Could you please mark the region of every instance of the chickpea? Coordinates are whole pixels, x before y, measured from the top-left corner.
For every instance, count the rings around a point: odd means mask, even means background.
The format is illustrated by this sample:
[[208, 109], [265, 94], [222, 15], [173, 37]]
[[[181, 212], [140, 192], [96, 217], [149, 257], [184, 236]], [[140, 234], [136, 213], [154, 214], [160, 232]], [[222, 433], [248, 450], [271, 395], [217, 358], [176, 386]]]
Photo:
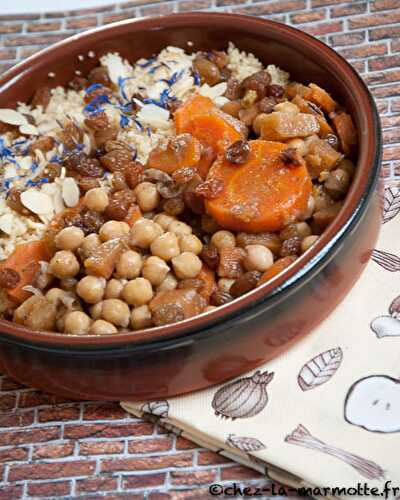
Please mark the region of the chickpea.
[[141, 277], [130, 281], [124, 286], [122, 293], [122, 297], [128, 304], [136, 306], [140, 306], [149, 303], [153, 296], [153, 291], [152, 286], [149, 280]]
[[105, 293], [104, 295], [106, 299], [115, 298], [120, 298], [124, 285], [124, 283], [120, 280], [116, 279], [112, 279], [107, 282], [107, 284], [105, 289]]
[[305, 222], [298, 222], [300, 223], [290, 224], [280, 231], [279, 236], [283, 241], [296, 236], [303, 238], [311, 234], [311, 229], [309, 225]]
[[307, 251], [318, 239], [319, 237], [316, 235], [309, 235], [302, 240], [301, 245], [301, 252], [303, 253]]
[[152, 254], [161, 258], [166, 261], [168, 261], [180, 254], [180, 251], [177, 237], [174, 233], [170, 232], [166, 232], [166, 233], [158, 237], [151, 243], [150, 247]]
[[181, 279], [191, 278], [195, 278], [199, 274], [202, 267], [202, 262], [200, 258], [196, 255], [190, 252], [185, 252], [172, 259], [172, 263], [176, 276]]
[[154, 220], [154, 222], [161, 226], [164, 231], [167, 231], [169, 226], [176, 218], [168, 214], [164, 213], [160, 213], [155, 216], [153, 220]]
[[350, 181], [350, 177], [347, 171], [341, 169], [337, 169], [332, 171], [328, 174], [327, 178], [324, 184], [326, 190], [334, 199], [338, 199], [342, 197], [347, 191], [349, 187]]
[[53, 257], [50, 262], [49, 267], [49, 271], [55, 276], [60, 279], [68, 278], [72, 278], [78, 273], [80, 269], [80, 265], [77, 259], [74, 254], [70, 251], [64, 250], [59, 250]]
[[189, 235], [184, 235], [179, 238], [179, 243], [180, 251], [183, 252], [191, 252], [197, 255], [201, 253], [203, 246], [203, 244], [200, 239], [196, 236], [192, 234], [187, 234]]
[[213, 234], [221, 228], [219, 226], [213, 218], [206, 214], [201, 215], [201, 227], [204, 232], [209, 234]]
[[75, 251], [82, 243], [84, 239], [84, 232], [78, 227], [71, 226], [63, 229], [55, 236], [55, 244], [58, 249], [62, 250], [66, 250]]
[[157, 287], [157, 291], [167, 291], [171, 290], [176, 289], [178, 284], [178, 280], [176, 278], [173, 273], [169, 272], [165, 277], [162, 283]]
[[269, 249], [262, 245], [249, 245], [245, 247], [246, 251], [246, 255], [244, 259], [244, 264], [245, 268], [249, 271], [264, 271], [272, 265], [274, 260], [272, 252]]
[[140, 273], [142, 266], [142, 257], [138, 252], [131, 250], [123, 252], [116, 265], [116, 273], [117, 277], [127, 279], [132, 279], [138, 277]]
[[154, 240], [163, 234], [163, 229], [156, 223], [150, 220], [144, 219], [146, 218], [142, 218], [134, 223], [130, 231], [129, 242], [131, 246], [136, 246], [142, 248], [147, 248], [151, 245]]
[[118, 331], [116, 327], [111, 323], [100, 319], [93, 322], [89, 330], [90, 335], [91, 334], [97, 335], [110, 334], [117, 333]]
[[306, 211], [303, 213], [301, 218], [302, 220], [306, 220], [310, 218], [312, 216], [315, 209], [315, 200], [313, 196], [311, 194], [308, 200]]
[[78, 282], [78, 280], [74, 278], [67, 278], [60, 280], [60, 286], [63, 290], [68, 291], [74, 291], [76, 286]]
[[168, 231], [174, 233], [178, 236], [180, 236], [187, 235], [192, 233], [192, 228], [187, 224], [183, 222], [177, 220], [173, 220], [170, 224], [168, 228]]
[[76, 335], [80, 335], [88, 333], [91, 323], [91, 319], [88, 315], [81, 311], [71, 311], [65, 315], [64, 320], [64, 332], [69, 334]]
[[61, 300], [65, 293], [65, 291], [59, 288], [50, 288], [45, 295], [46, 299], [50, 302], [57, 305], [61, 302]]
[[305, 141], [299, 138], [295, 138], [287, 142], [287, 145], [292, 148], [295, 148], [301, 156], [305, 156], [307, 154], [308, 150], [307, 143], [306, 145]]
[[229, 292], [231, 287], [235, 281], [235, 279], [221, 278], [218, 281], [218, 288], [225, 292]]
[[140, 208], [144, 212], [148, 212], [154, 210], [160, 202], [160, 196], [157, 189], [156, 185], [152, 183], [148, 182], [142, 182], [137, 185], [135, 189], [135, 194], [137, 198], [137, 202]]
[[131, 314], [131, 320], [130, 320], [132, 328], [136, 330], [139, 329], [146, 328], [152, 326], [152, 317], [150, 309], [147, 305], [143, 305], [134, 309]]
[[107, 192], [102, 188], [93, 188], [86, 192], [84, 199], [84, 203], [88, 209], [98, 212], [104, 212], [107, 207], [109, 203], [109, 198]]
[[116, 326], [127, 327], [129, 323], [130, 319], [130, 312], [129, 308], [127, 304], [121, 300], [117, 299], [107, 299], [103, 301], [101, 315], [103, 319], [111, 323]]
[[353, 163], [349, 160], [345, 158], [341, 160], [337, 166], [340, 169], [346, 171], [350, 178], [353, 177], [355, 171], [355, 167]]
[[217, 248], [219, 250], [223, 248], [234, 248], [236, 245], [236, 239], [234, 234], [229, 231], [225, 230], [220, 230], [213, 234], [211, 238], [211, 244]]
[[101, 244], [101, 241], [98, 235], [94, 233], [87, 235], [83, 240], [80, 246], [80, 249], [83, 253], [85, 257], [89, 257], [94, 250]]
[[122, 237], [129, 234], [130, 228], [128, 224], [124, 222], [111, 220], [104, 223], [101, 227], [99, 233], [100, 239], [103, 241], [107, 241], [113, 239]]
[[90, 308], [90, 314], [92, 318], [92, 319], [96, 320], [101, 318], [102, 314], [103, 307], [104, 301], [101, 301], [91, 307]]
[[146, 260], [143, 266], [142, 271], [142, 276], [148, 280], [153, 286], [157, 286], [161, 284], [166, 276], [170, 269], [164, 260], [156, 256], [149, 256]]
[[211, 306], [207, 306], [204, 310], [204, 312], [209, 312], [213, 311], [217, 309], [217, 306], [215, 306], [209, 305]]
[[285, 113], [296, 114], [300, 111], [298, 107], [294, 104], [290, 102], [286, 101], [286, 102], [279, 103], [275, 105], [274, 110], [275, 111], [283, 112]]
[[86, 303], [91, 304], [95, 304], [99, 302], [103, 299], [106, 284], [106, 280], [104, 278], [93, 276], [85, 276], [78, 282], [77, 287], [77, 293]]

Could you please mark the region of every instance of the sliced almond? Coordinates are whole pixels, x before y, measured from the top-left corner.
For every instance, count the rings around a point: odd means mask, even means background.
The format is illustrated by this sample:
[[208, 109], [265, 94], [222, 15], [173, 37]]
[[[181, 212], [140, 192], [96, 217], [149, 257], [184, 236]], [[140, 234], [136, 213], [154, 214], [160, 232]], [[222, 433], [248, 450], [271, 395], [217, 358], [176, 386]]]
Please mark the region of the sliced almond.
[[19, 128], [20, 133], [28, 135], [39, 135], [39, 131], [38, 130], [35, 126], [28, 123], [28, 124], [21, 125]]
[[71, 177], [66, 177], [62, 185], [62, 196], [65, 203], [67, 207], [73, 207], [77, 205], [79, 201], [79, 197], [80, 193], [79, 188], [75, 180]]
[[54, 207], [50, 196], [34, 188], [32, 188], [23, 192], [20, 197], [22, 204], [28, 209], [32, 212], [39, 215], [50, 214], [54, 213]]
[[10, 214], [4, 214], [4, 215], [0, 217], [0, 230], [4, 232], [9, 235], [11, 235], [12, 234], [13, 220], [14, 219], [13, 214], [9, 213]]
[[11, 125], [28, 125], [28, 121], [26, 117], [20, 113], [12, 109], [6, 108], [0, 108], [0, 121]]

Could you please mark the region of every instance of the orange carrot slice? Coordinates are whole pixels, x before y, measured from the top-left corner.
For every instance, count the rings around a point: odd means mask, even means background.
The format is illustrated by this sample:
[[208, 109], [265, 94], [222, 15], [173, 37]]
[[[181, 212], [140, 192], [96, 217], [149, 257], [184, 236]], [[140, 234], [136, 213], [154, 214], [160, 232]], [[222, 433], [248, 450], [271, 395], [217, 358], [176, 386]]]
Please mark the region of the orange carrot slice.
[[274, 277], [280, 273], [290, 265], [296, 260], [296, 256], [288, 256], [279, 259], [269, 268], [264, 272], [259, 281], [258, 286], [270, 280]]
[[40, 266], [39, 261], [47, 261], [51, 259], [51, 254], [46, 243], [42, 240], [36, 240], [34, 241], [18, 245], [10, 256], [0, 264], [0, 269], [9, 268], [14, 270], [20, 275], [20, 281], [16, 287], [7, 291], [8, 295], [17, 302], [20, 303], [27, 299], [32, 294], [22, 288], [28, 285], [33, 285], [40, 270]]
[[196, 94], [191, 96], [175, 111], [174, 116], [174, 120], [177, 134], [185, 133], [189, 124], [193, 119], [200, 115], [206, 114], [215, 107], [213, 101], [209, 98]]
[[188, 132], [198, 139], [202, 144], [210, 146], [217, 152], [222, 152], [232, 143], [246, 136], [247, 130], [242, 122], [218, 109], [214, 104], [211, 99], [198, 95], [190, 97], [176, 112], [174, 116], [177, 133], [181, 133]]
[[147, 166], [150, 168], [161, 170], [169, 174], [180, 168], [194, 166], [200, 161], [202, 150], [202, 145], [197, 139], [188, 133], [184, 133], [173, 138], [164, 146], [158, 146], [151, 151], [148, 159]]
[[318, 105], [321, 109], [327, 113], [330, 113], [336, 109], [337, 105], [336, 101], [323, 89], [312, 82], [309, 86], [310, 90], [311, 88], [311, 93], [308, 99]]
[[281, 153], [287, 146], [281, 143], [259, 140], [249, 141], [250, 151], [248, 160], [242, 165], [233, 165], [222, 157], [213, 164], [206, 180], [215, 180], [224, 186], [222, 191], [216, 198], [206, 200], [206, 207], [208, 214], [212, 216], [218, 224], [227, 229], [249, 232], [276, 231], [281, 229], [290, 222], [296, 220], [306, 209], [312, 186], [311, 180], [303, 160], [297, 165], [287, 163]]

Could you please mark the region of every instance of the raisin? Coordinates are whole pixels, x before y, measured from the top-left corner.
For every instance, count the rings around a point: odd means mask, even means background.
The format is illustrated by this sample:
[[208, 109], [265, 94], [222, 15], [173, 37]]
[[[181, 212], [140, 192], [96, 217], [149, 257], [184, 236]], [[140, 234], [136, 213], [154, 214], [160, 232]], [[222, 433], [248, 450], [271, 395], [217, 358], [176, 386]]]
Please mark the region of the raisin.
[[109, 124], [107, 127], [101, 130], [98, 130], [94, 132], [94, 137], [96, 144], [98, 148], [103, 146], [102, 145], [107, 141], [116, 139], [116, 138], [118, 134], [118, 129], [113, 125]]
[[258, 103], [256, 103], [251, 106], [250, 107], [245, 109], [241, 109], [239, 112], [239, 118], [246, 126], [250, 126], [254, 123], [253, 122], [259, 113], [259, 108]]
[[112, 182], [113, 190], [117, 191], [129, 189], [129, 187], [126, 181], [125, 175], [124, 172], [118, 171], [117, 171], [113, 173]]
[[221, 81], [228, 81], [231, 77], [232, 73], [230, 69], [227, 67], [225, 67], [220, 69]]
[[215, 270], [216, 270], [219, 264], [219, 254], [217, 248], [208, 245], [204, 245], [200, 254], [200, 258], [205, 262], [210, 269]]
[[227, 82], [227, 88], [224, 94], [224, 96], [230, 100], [234, 100], [239, 99], [241, 91], [241, 87], [240, 83], [237, 79], [233, 78], [229, 78]]
[[132, 149], [131, 148], [128, 144], [123, 141], [114, 140], [110, 140], [105, 143], [104, 146], [105, 153], [107, 153], [113, 151], [117, 149], [120, 150], [120, 149], [129, 151]]
[[174, 323], [185, 320], [185, 314], [184, 310], [182, 306], [178, 304], [165, 304], [155, 308], [152, 312], [152, 317], [153, 323], [157, 326]]
[[120, 221], [125, 219], [128, 214], [129, 209], [131, 205], [135, 202], [135, 196], [132, 190], [122, 190], [116, 192], [112, 194], [110, 201], [105, 211], [105, 215], [108, 219]]
[[88, 85], [88, 81], [86, 78], [78, 76], [76, 76], [68, 83], [69, 88], [74, 89], [72, 90], [79, 91], [85, 89]]
[[99, 87], [101, 88], [96, 88], [89, 92], [85, 94], [84, 99], [84, 103], [89, 103], [100, 96], [106, 96], [109, 100], [113, 95], [113, 93], [111, 89], [106, 87]]
[[238, 140], [229, 146], [225, 153], [225, 159], [231, 163], [238, 164], [244, 164], [248, 159], [250, 153], [250, 149], [249, 145], [246, 141], [242, 140]]
[[124, 173], [126, 181], [129, 187], [133, 189], [141, 182], [142, 174], [144, 170], [143, 166], [140, 162], [134, 161], [130, 161], [125, 167]]
[[196, 278], [186, 278], [188, 279], [184, 279], [179, 282], [177, 288], [180, 289], [184, 289], [191, 288], [197, 290], [201, 289], [204, 285], [204, 280]]
[[98, 179], [93, 177], [84, 176], [80, 176], [77, 180], [78, 180], [79, 188], [84, 192], [88, 191], [92, 189], [100, 187], [100, 183]]
[[300, 237], [296, 236], [295, 236], [288, 239], [283, 242], [280, 251], [280, 256], [283, 257], [297, 255], [300, 253], [301, 239]]
[[204, 198], [200, 195], [192, 191], [188, 191], [183, 194], [183, 196], [184, 202], [186, 207], [194, 213], [200, 215], [205, 213], [205, 207]]
[[108, 86], [112, 83], [111, 82], [110, 78], [109, 78], [107, 69], [103, 67], [95, 67], [89, 72], [88, 79], [89, 83], [92, 84], [96, 83], [100, 84], [104, 86]]
[[262, 273], [258, 271], [251, 271], [244, 273], [241, 277], [237, 278], [230, 288], [229, 293], [235, 298], [241, 296], [257, 287], [258, 282], [261, 277]]
[[219, 69], [222, 69], [226, 67], [229, 61], [227, 54], [223, 51], [212, 50], [208, 55], [208, 59], [212, 62], [217, 65]]
[[66, 216], [64, 219], [64, 226], [75, 226], [80, 228], [84, 231], [85, 235], [92, 233], [97, 233], [100, 229], [104, 222], [104, 217], [100, 213], [86, 209], [83, 209], [79, 214], [75, 214], [71, 216]]
[[244, 249], [237, 247], [232, 248], [221, 248], [219, 252], [220, 258], [218, 269], [217, 271], [220, 277], [231, 278], [231, 279], [240, 277], [243, 273], [242, 262], [246, 254]]
[[132, 152], [122, 149], [116, 149], [109, 152], [104, 155], [100, 159], [101, 164], [108, 170], [112, 172], [118, 171], [123, 171], [126, 167], [132, 160]]
[[268, 114], [269, 113], [273, 112], [274, 108], [277, 103], [276, 99], [272, 97], [264, 97], [264, 98], [260, 100], [258, 104], [259, 110], [260, 112]]
[[20, 198], [22, 191], [13, 188], [9, 191], [7, 199], [7, 206], [16, 212], [22, 215], [26, 216], [31, 214], [31, 213], [27, 208], [26, 209], [22, 203]]
[[9, 268], [3, 268], [0, 272], [0, 288], [11, 289], [15, 288], [17, 286], [21, 279], [19, 273], [13, 269]]
[[98, 112], [86, 118], [85, 118], [84, 122], [87, 127], [92, 130], [97, 131], [101, 130], [105, 128], [109, 125], [109, 121], [107, 116], [105, 112]]
[[167, 199], [163, 204], [163, 209], [167, 214], [175, 216], [180, 214], [184, 212], [185, 206], [183, 199], [179, 197], [175, 198]]
[[240, 110], [242, 109], [240, 101], [234, 100], [233, 101], [229, 101], [222, 106], [221, 109], [223, 112], [228, 114], [238, 119]]
[[49, 87], [40, 87], [40, 88], [36, 90], [31, 101], [31, 107], [42, 106], [44, 112], [50, 102], [51, 96], [51, 92]]
[[75, 171], [79, 174], [86, 177], [103, 177], [104, 171], [100, 164], [99, 160], [95, 158], [89, 158], [86, 154], [82, 153], [71, 153], [64, 161], [65, 166], [70, 169]]
[[212, 199], [216, 198], [221, 194], [224, 189], [224, 184], [222, 180], [218, 179], [211, 179], [200, 184], [195, 188], [195, 192], [201, 196], [206, 199]]
[[195, 70], [200, 76], [203, 83], [206, 83], [211, 86], [215, 85], [221, 81], [221, 76], [220, 71], [217, 65], [206, 58], [200, 54], [195, 57], [193, 62], [193, 66]]
[[258, 99], [262, 99], [266, 95], [267, 89], [271, 81], [271, 77], [267, 71], [262, 70], [244, 79], [241, 84], [241, 89], [244, 90], [244, 93], [249, 90], [253, 90], [257, 92]]
[[180, 186], [175, 184], [171, 179], [169, 182], [157, 182], [156, 186], [159, 193], [163, 198], [168, 199], [175, 198], [179, 196], [183, 193], [184, 189], [184, 186]]
[[175, 170], [172, 174], [172, 180], [178, 185], [182, 185], [186, 184], [193, 179], [196, 174], [197, 174], [197, 170], [195, 168], [191, 167], [185, 167]]
[[43, 174], [44, 172], [45, 177], [48, 178], [49, 182], [53, 181], [61, 175], [61, 170], [62, 168], [60, 164], [56, 163], [49, 163], [45, 168]]
[[50, 151], [54, 146], [55, 142], [53, 138], [54, 137], [46, 136], [45, 137], [41, 137], [35, 140], [29, 147], [29, 152], [31, 155], [34, 154], [35, 150], [39, 150], [44, 153]]
[[302, 163], [297, 149], [292, 147], [288, 147], [282, 151], [280, 155], [283, 162], [286, 166], [298, 166]]
[[78, 143], [82, 143], [83, 139], [83, 132], [74, 122], [70, 122], [65, 125], [63, 130], [60, 132], [59, 137], [62, 143], [63, 142], [66, 149], [71, 150], [75, 149]]
[[230, 294], [230, 293], [219, 289], [215, 291], [211, 294], [210, 300], [210, 304], [216, 306], [221, 306], [231, 301], [233, 298]]
[[283, 89], [285, 88], [280, 85], [272, 84], [270, 86], [269, 84], [266, 90], [267, 95], [271, 97], [275, 97], [279, 98], [283, 96], [285, 90]]

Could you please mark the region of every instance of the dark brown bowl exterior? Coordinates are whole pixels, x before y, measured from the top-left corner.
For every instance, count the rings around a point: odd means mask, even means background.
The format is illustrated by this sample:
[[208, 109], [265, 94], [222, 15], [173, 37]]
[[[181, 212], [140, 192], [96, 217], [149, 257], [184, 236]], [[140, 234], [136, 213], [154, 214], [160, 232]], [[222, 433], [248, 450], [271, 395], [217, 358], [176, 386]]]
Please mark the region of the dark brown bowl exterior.
[[[110, 51], [117, 51], [130, 60], [150, 56], [170, 44], [193, 50], [224, 49], [231, 40], [242, 50], [252, 52], [265, 63], [277, 65], [290, 72], [292, 79], [307, 83], [315, 82], [328, 90], [352, 115], [358, 129], [360, 145], [357, 172], [343, 208], [335, 221], [313, 247], [286, 271], [269, 283], [213, 312], [173, 325], [135, 332], [100, 337], [88, 336], [67, 337], [59, 334], [35, 332], [6, 321], [0, 321], [0, 367], [10, 376], [25, 384], [72, 398], [114, 400], [160, 399], [200, 389], [218, 383], [252, 369], [276, 356], [321, 323], [344, 297], [359, 276], [368, 260], [378, 235], [381, 213], [378, 184], [381, 155], [381, 140], [379, 118], [373, 101], [365, 85], [352, 68], [339, 55], [317, 40], [295, 29], [266, 20], [229, 14], [189, 13], [160, 18], [125, 21], [72, 37], [30, 58], [7, 72], [0, 80], [0, 107], [14, 106], [17, 101], [28, 100], [36, 88], [42, 85], [65, 85], [78, 69], [83, 75], [96, 65], [99, 56]], [[96, 58], [86, 57], [89, 51], [95, 51]], [[50, 79], [49, 72], [56, 76]]]

